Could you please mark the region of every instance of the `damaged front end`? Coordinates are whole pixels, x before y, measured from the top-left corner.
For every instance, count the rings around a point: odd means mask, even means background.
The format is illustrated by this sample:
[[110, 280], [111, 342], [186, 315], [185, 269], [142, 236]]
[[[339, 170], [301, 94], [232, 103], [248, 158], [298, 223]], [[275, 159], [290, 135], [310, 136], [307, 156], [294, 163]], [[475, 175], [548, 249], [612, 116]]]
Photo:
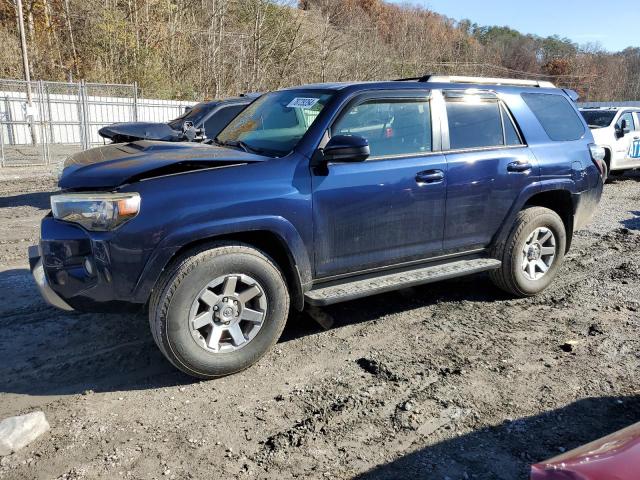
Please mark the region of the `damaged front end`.
[[95, 148], [75, 154], [66, 161], [59, 180], [59, 187], [64, 190], [100, 190], [116, 188], [121, 185], [149, 178], [198, 170], [233, 166], [264, 161], [269, 158], [239, 150], [198, 143], [150, 141], [145, 140], [123, 144], [113, 144]]
[[202, 141], [206, 139], [204, 129], [195, 127], [192, 121], [184, 121], [181, 130], [177, 130], [165, 123], [135, 122], [121, 123], [117, 123], [103, 127], [98, 132], [100, 136], [111, 141], [113, 143], [124, 143], [142, 140], [148, 140], [170, 142], [193, 141]]
[[[140, 308], [146, 301], [165, 258], [173, 255], [176, 246], [161, 247], [161, 242], [168, 238], [168, 233], [190, 228], [197, 220], [198, 212], [223, 219], [224, 201], [233, 201], [228, 196], [211, 196], [213, 185], [219, 184], [222, 192], [230, 179], [243, 178], [237, 169], [250, 168], [269, 159], [245, 151], [197, 143], [140, 141], [126, 144], [113, 144], [77, 153], [66, 161], [59, 181], [60, 191], [51, 197], [52, 211], [41, 221], [40, 243], [29, 250], [32, 272], [44, 299], [52, 305], [65, 310], [96, 311], [120, 311]], [[164, 260], [150, 262], [153, 255]]]
[[122, 143], [140, 140], [175, 141], [181, 141], [185, 139], [182, 131], [175, 130], [165, 123], [137, 122], [114, 123], [99, 129], [98, 134], [104, 138], [110, 140], [114, 143]]

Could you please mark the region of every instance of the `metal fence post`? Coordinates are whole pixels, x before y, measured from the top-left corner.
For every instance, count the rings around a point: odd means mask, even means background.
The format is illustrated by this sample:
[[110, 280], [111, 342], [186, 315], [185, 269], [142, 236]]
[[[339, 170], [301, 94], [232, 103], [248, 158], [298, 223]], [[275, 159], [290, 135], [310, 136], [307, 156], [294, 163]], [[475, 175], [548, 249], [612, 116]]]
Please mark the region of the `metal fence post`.
[[79, 81], [77, 84], [77, 95], [76, 93], [77, 101], [77, 105], [78, 127], [78, 131], [81, 148], [84, 143], [83, 117], [82, 98], [82, 86]]
[[87, 84], [85, 80], [82, 80], [83, 90], [83, 107], [84, 113], [85, 135], [85, 146], [83, 147], [85, 150], [90, 148], [91, 144], [91, 127], [89, 106], [89, 102], [87, 90]]
[[46, 108], [48, 128], [49, 128], [49, 135], [48, 139], [50, 143], [55, 143], [55, 137], [53, 123], [53, 118], [51, 104], [51, 98], [49, 85], [43, 82], [43, 89], [45, 92], [46, 102], [47, 108]]
[[79, 93], [80, 115], [79, 122], [80, 120], [81, 142], [81, 148], [84, 150], [88, 149], [89, 143], [89, 127], [87, 119], [87, 109], [86, 86], [84, 80], [80, 80], [79, 85]]
[[0, 166], [3, 167], [5, 166], [4, 143], [4, 130], [3, 125], [2, 118], [0, 118]]
[[37, 89], [38, 95], [37, 100], [40, 131], [40, 141], [42, 145], [42, 149], [43, 161], [45, 165], [49, 165], [49, 156], [48, 151], [49, 139], [47, 138], [47, 134], [45, 126], [45, 115], [44, 94], [43, 81], [38, 79], [37, 84]]
[[11, 108], [11, 104], [8, 96], [5, 96], [4, 100], [5, 102], [5, 110], [6, 114], [5, 121], [6, 119], [7, 128], [8, 144], [12, 146], [15, 142], [15, 138], [14, 125]]
[[133, 85], [134, 89], [133, 108], [133, 121], [136, 122], [138, 121], [138, 84], [136, 80]]

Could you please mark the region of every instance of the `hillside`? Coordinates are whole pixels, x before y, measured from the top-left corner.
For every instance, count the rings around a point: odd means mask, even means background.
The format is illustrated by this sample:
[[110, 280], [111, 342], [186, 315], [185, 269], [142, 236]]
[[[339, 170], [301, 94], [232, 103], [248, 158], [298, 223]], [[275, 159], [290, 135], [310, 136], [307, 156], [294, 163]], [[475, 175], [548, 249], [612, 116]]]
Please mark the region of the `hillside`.
[[[420, 7], [391, 5], [378, 0], [302, 0], [297, 4], [259, 0], [23, 0], [33, 78], [51, 80], [84, 79], [88, 81], [122, 83], [138, 82], [144, 95], [165, 98], [201, 99], [236, 94], [242, 91], [262, 91], [300, 83], [335, 80], [381, 79], [421, 75], [427, 72], [526, 77], [548, 79], [579, 90], [585, 100], [640, 100], [640, 48], [629, 48], [619, 53], [609, 53], [592, 46], [580, 46], [558, 36], [543, 38], [522, 34], [507, 27], [483, 27], [467, 21], [455, 22], [435, 12]], [[22, 78], [22, 71], [13, 0], [1, 0], [0, 5], [0, 38], [5, 40], [0, 56], [0, 78]]]

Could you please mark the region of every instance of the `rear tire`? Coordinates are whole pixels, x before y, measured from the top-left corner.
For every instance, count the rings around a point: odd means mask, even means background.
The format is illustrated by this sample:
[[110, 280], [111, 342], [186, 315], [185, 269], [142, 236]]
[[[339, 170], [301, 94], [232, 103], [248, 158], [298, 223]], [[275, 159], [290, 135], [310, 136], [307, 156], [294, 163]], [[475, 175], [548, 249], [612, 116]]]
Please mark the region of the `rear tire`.
[[191, 376], [208, 379], [229, 375], [245, 369], [257, 362], [276, 342], [282, 333], [289, 311], [289, 295], [285, 279], [273, 260], [263, 253], [248, 245], [237, 243], [215, 243], [188, 253], [173, 262], [160, 278], [150, 300], [149, 315], [150, 327], [155, 341], [161, 351], [174, 366]]
[[491, 279], [496, 286], [513, 295], [520, 297], [532, 296], [547, 288], [554, 278], [562, 262], [566, 247], [566, 233], [563, 221], [555, 211], [542, 207], [530, 207], [519, 212], [513, 227], [504, 244], [494, 248], [493, 257], [502, 261], [501, 267], [490, 272]]

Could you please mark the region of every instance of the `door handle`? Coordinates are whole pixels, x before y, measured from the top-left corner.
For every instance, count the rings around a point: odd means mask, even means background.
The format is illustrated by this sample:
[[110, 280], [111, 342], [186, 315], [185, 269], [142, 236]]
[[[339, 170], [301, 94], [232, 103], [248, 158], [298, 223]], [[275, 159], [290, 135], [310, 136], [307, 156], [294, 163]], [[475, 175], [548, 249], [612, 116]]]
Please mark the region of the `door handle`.
[[520, 173], [524, 173], [530, 171], [532, 168], [532, 164], [528, 162], [519, 162], [515, 161], [517, 162], [512, 162], [507, 165], [507, 169], [509, 172]]
[[441, 170], [428, 170], [417, 173], [415, 178], [418, 183], [437, 183], [441, 182], [444, 178], [444, 172]]

